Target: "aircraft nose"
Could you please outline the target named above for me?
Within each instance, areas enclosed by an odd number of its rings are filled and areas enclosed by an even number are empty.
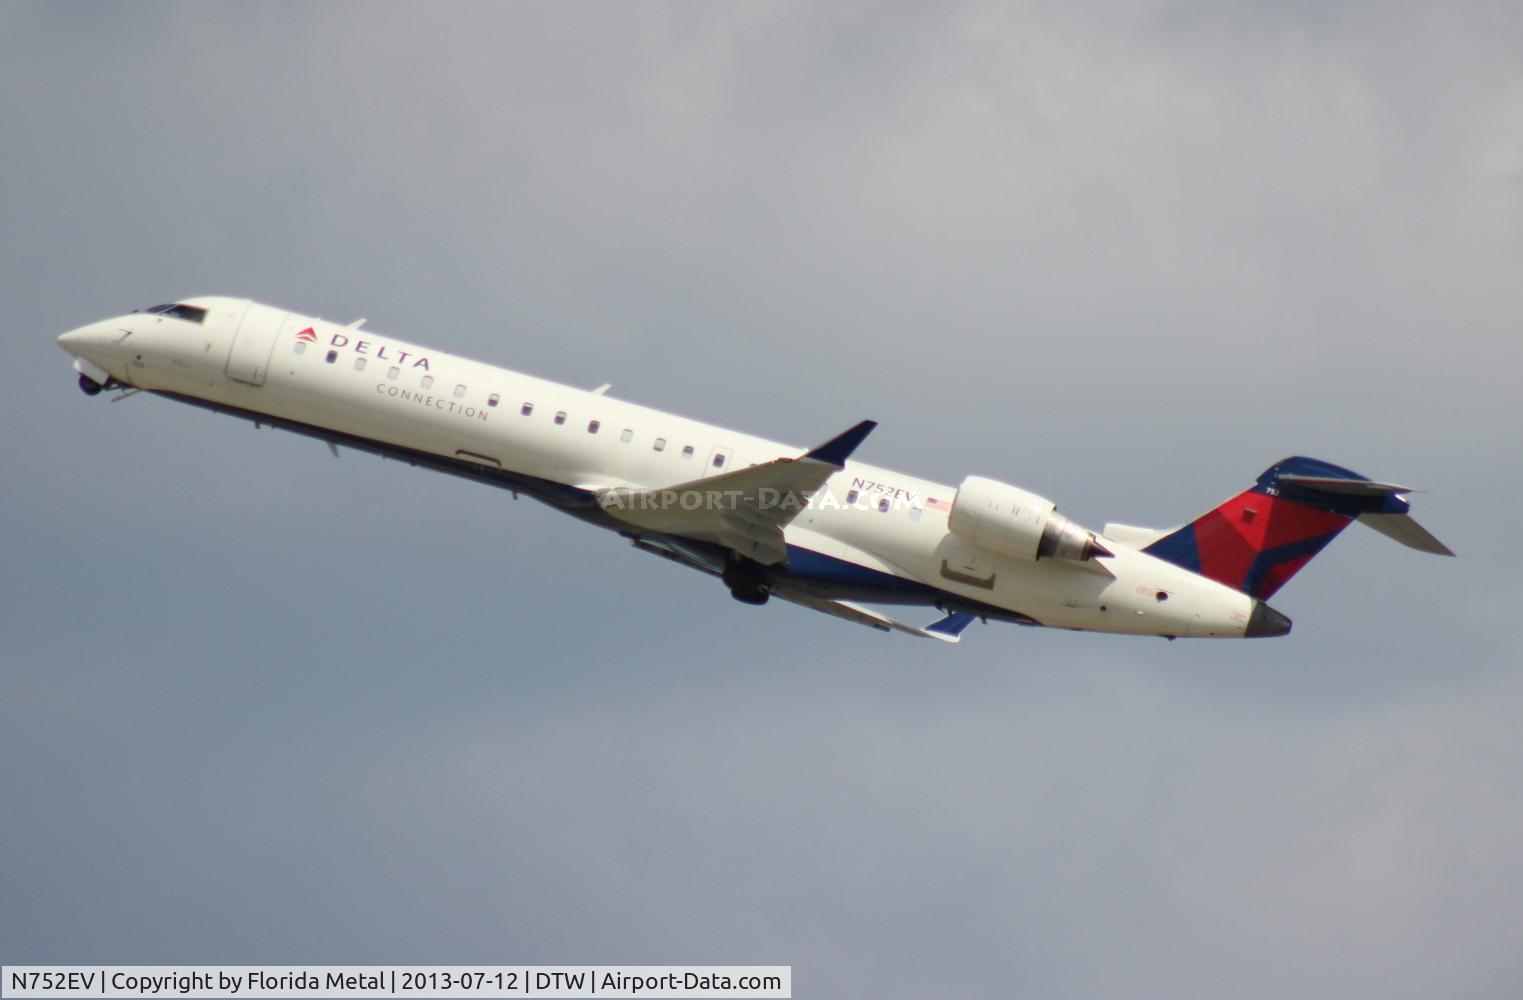
[[[60,335],[57,339],[59,346],[68,353],[77,356],[85,345],[87,336],[85,328],[79,328]]]
[[[1254,609],[1244,632],[1245,638],[1264,637],[1276,637],[1288,634],[1292,627],[1292,620],[1262,601],[1255,601]]]
[[[113,347],[130,334],[130,328],[119,321],[108,320],[84,325],[64,333],[57,338],[58,345],[68,353],[78,358],[97,357],[113,353]]]

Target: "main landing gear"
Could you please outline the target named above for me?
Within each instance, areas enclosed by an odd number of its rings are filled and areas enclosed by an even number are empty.
[[[722,575],[723,582],[729,587],[733,598],[742,603],[758,606],[766,604],[770,596],[764,567],[755,561],[736,556],[728,562]]]

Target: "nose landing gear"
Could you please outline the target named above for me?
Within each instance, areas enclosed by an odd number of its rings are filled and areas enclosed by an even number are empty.
[[[113,402],[126,398],[139,392],[137,388],[122,382],[113,377],[108,377],[104,385],[85,373],[80,373],[78,377],[78,386],[83,393],[92,397],[99,395],[103,390],[123,390],[120,394],[112,398]]]

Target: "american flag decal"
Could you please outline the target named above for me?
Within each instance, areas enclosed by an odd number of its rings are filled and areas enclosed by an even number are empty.
[[[318,338],[312,326],[304,329],[296,334],[296,339],[301,342],[315,343]]]
[[[925,505],[931,509],[946,512],[951,511],[951,503],[934,497],[928,497]]]

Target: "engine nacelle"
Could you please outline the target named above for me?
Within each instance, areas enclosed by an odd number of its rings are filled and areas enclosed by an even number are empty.
[[[1014,486],[981,477],[969,476],[959,487],[949,515],[948,530],[976,545],[1014,558],[1033,561],[1043,558],[1083,561],[1098,555],[1111,554],[1095,540],[1093,533],[1057,513],[1053,502]]]

